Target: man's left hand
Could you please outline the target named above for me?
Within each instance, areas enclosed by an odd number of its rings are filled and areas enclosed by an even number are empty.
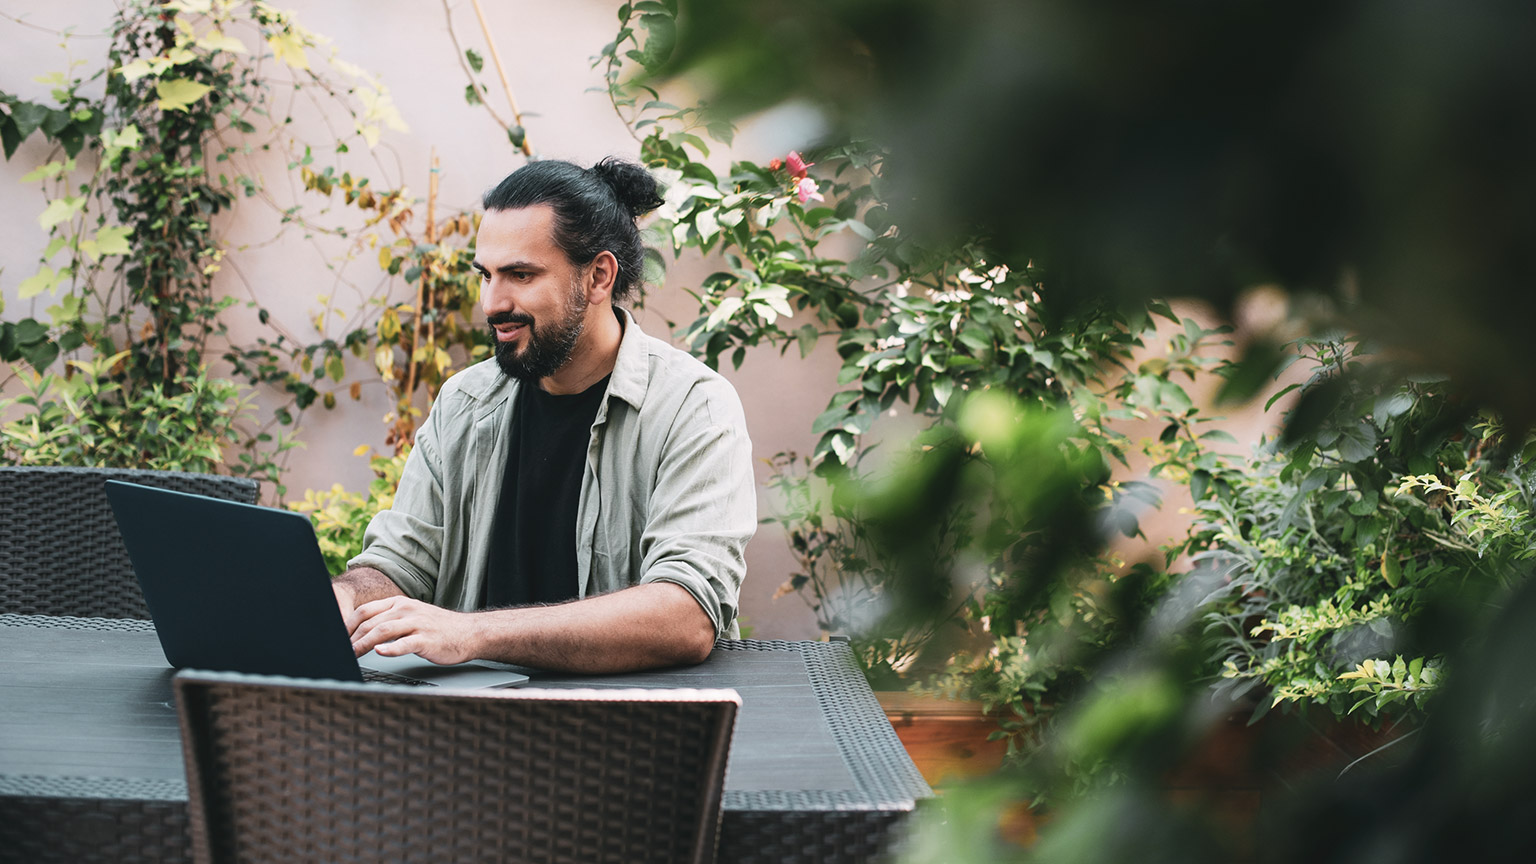
[[[372,649],[382,656],[399,656],[413,653],[431,662],[446,665],[477,659],[477,624],[474,613],[455,612],[399,595],[367,603],[357,607],[355,614],[360,620],[352,630],[352,644],[355,654],[360,657]]]

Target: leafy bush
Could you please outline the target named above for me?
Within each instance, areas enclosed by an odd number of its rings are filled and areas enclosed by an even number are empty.
[[[366,493],[347,492],[339,482],[326,491],[306,490],[303,500],[289,503],[290,509],[310,515],[327,568],[334,574],[344,571],[348,560],[358,554],[363,546],[363,536],[369,522],[376,513],[390,508],[410,447],[392,456],[373,455],[368,462],[375,475]],[[359,453],[367,452],[365,447]]]
[[[259,433],[254,439],[271,448],[241,450],[242,443],[253,440],[239,426],[253,412],[248,395],[233,381],[208,377],[204,370],[182,375],[169,385],[143,384],[131,389],[111,377],[111,369],[127,352],[99,359],[68,361],[72,374],[66,377],[17,371],[26,388],[22,395],[0,401],[0,411],[17,414],[0,428],[0,462],[16,465],[63,465],[136,468],[211,473],[225,471],[277,482],[277,468],[268,455],[291,445]]]
[[[1391,385],[1387,371],[1351,339],[1303,341],[1297,348],[1317,366],[1291,418],[1286,438],[1235,465],[1186,465],[1176,457],[1159,467],[1179,472],[1195,494],[1199,522],[1186,546],[1199,565],[1194,576],[1213,584],[1206,618],[1223,691],[1234,697],[1262,693],[1258,715],[1279,704],[1324,706],[1340,717],[1356,712],[1372,720],[1416,714],[1441,678],[1444,647],[1426,641],[1418,627],[1422,610],[1456,593],[1467,599],[1492,597],[1508,586],[1512,565],[1533,555],[1532,450],[1519,451],[1490,417],[1472,416],[1450,399],[1441,380],[1426,379]]]

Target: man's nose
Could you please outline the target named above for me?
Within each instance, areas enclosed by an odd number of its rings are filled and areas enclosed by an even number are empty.
[[[492,278],[481,285],[481,303],[483,311],[488,315],[504,312],[517,312],[514,295],[510,285],[493,274]]]

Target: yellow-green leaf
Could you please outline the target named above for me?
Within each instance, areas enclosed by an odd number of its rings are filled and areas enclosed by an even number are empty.
[[[131,226],[109,226],[97,232],[96,239],[101,255],[127,255],[131,250],[128,240],[133,230]]]
[[[249,53],[246,45],[238,38],[224,34],[221,30],[214,29],[197,40],[197,45],[211,52],[222,51],[233,53]]]
[[[378,329],[378,334],[381,342],[387,343],[396,341],[401,329],[399,318],[394,309],[386,309],[381,317]]]
[[[28,183],[55,177],[68,169],[64,161],[51,161],[40,166],[20,178],[21,182]]]
[[[141,59],[137,59],[115,70],[128,81],[133,82],[152,73],[152,68],[148,60]]]
[[[380,373],[381,377],[387,382],[395,380],[394,367],[394,352],[390,345],[380,345],[375,348],[374,362],[376,368]]]
[[[107,148],[130,149],[137,148],[142,142],[142,134],[135,125],[131,124],[120,130],[106,130],[102,137],[103,143]]]
[[[158,106],[163,110],[178,110],[185,111],[190,105],[203,97],[211,88],[207,85],[181,78],[156,82],[156,92],[159,97]]]
[[[309,64],[304,49],[303,39],[299,34],[292,31],[286,31],[269,37],[268,42],[276,57],[295,69],[309,69]]]
[[[165,8],[190,14],[210,14],[212,7],[212,0],[174,0],[165,4]]]
[[[333,355],[326,360],[325,366],[327,375],[334,381],[339,382],[344,378],[345,374],[344,362],[341,357]]]
[[[86,200],[82,197],[67,196],[50,201],[48,206],[40,216],[38,221],[42,228],[46,230],[71,219],[82,210]]]
[[[50,266],[43,265],[36,274],[22,281],[18,287],[18,296],[24,300],[37,296],[45,291],[53,291],[60,280],[60,273],[56,273]]]

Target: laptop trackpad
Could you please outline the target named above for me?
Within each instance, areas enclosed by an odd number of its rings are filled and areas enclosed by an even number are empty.
[[[438,665],[412,654],[389,658],[371,651],[357,660],[360,667],[427,681],[446,687],[479,688],[512,686],[529,680],[526,675],[472,662],[453,665]]]

